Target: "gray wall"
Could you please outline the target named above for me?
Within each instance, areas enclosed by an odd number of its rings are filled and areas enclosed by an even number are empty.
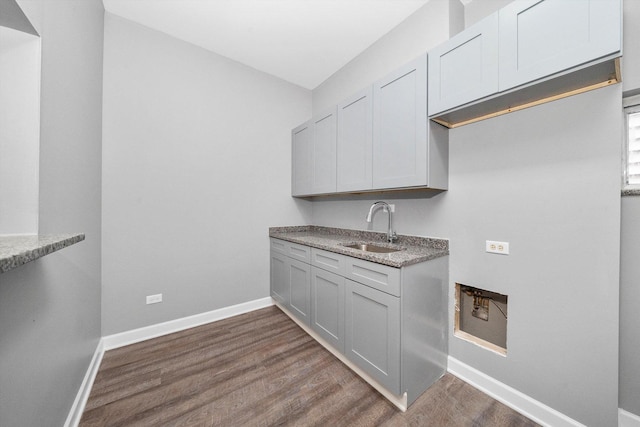
[[[469,27],[494,12],[500,9],[513,1],[514,0],[473,0],[465,6],[465,27]]]
[[[640,334],[637,329],[640,324],[640,284],[640,227],[640,196],[622,197],[620,297],[620,370],[619,374],[620,388],[619,404],[622,409],[640,416],[640,349]],[[640,27],[636,24],[640,22],[640,2],[633,0],[624,0],[624,47],[623,70],[623,88],[626,93],[640,93]]]
[[[640,93],[640,27],[638,24],[640,21],[640,2],[636,0],[623,0],[623,23],[624,39],[622,67],[623,85],[623,90],[625,94],[635,94]]]
[[[406,63],[421,55],[429,49],[449,39],[452,32],[459,31],[463,26],[464,19],[463,12],[459,0],[439,0],[429,2],[411,15],[404,21],[347,64],[343,68],[321,84],[313,92],[313,112],[317,114],[393,71],[401,64]]]
[[[640,335],[637,330],[640,323],[640,288],[639,284],[640,272],[640,221],[640,196],[622,197],[621,257],[620,316],[620,370],[619,374],[620,388],[620,408],[640,416],[640,356]]]
[[[103,334],[108,335],[269,296],[268,226],[307,224],[310,220],[310,202],[290,198],[290,130],[311,116],[311,92],[192,45],[107,13],[105,24],[103,202]],[[145,295],[163,293],[164,303],[145,306]]]
[[[450,355],[455,358],[587,425],[609,426],[617,424],[618,390],[618,316],[620,229],[620,118],[621,84],[463,127],[450,131],[450,187],[448,192],[391,196],[387,195],[320,198],[313,202],[313,224],[364,229],[367,209],[377,199],[393,200],[396,205],[395,226],[399,233],[451,238],[449,306],[453,307],[453,285],[458,282],[509,295],[508,356],[502,357],[454,337],[450,327]],[[342,70],[314,91],[314,98],[337,100],[349,95],[336,90],[337,83],[349,77],[350,70]],[[383,58],[384,52],[377,55],[375,46],[353,61],[368,69],[368,75],[386,73],[391,61],[381,66],[368,58]],[[511,245],[511,256],[486,254],[484,250],[485,240],[509,241]],[[386,218],[380,214],[369,228],[384,230]]]
[[[58,426],[64,423],[100,337],[100,249],[101,137],[103,8],[100,0],[20,0],[20,4],[42,37],[41,137],[40,166],[40,229],[41,233],[86,232],[86,241],[0,275],[0,426]]]

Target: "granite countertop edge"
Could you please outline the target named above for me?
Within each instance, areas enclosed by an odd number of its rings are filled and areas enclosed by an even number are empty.
[[[307,226],[269,227],[269,236],[275,238],[361,259],[398,268],[423,262],[449,255],[449,239],[403,235],[399,235],[397,243],[392,244],[386,243],[386,233],[319,226]],[[357,242],[371,242],[380,246],[393,247],[402,247],[401,251],[385,254],[366,252],[346,247],[343,245]]]
[[[623,197],[636,196],[640,196],[640,188],[635,188],[631,189],[623,189],[621,193],[622,198]]]
[[[28,235],[0,235],[0,273],[6,272],[25,264],[82,241],[86,239],[84,233],[71,233],[68,234]]]

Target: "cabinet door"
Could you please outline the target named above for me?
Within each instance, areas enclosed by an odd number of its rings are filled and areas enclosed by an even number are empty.
[[[429,62],[428,85],[429,89],[428,104],[430,116],[498,92],[498,14],[496,13],[459,33],[446,42],[433,49],[429,53]]]
[[[427,185],[427,58],[425,54],[374,84],[373,161],[373,189],[380,189],[419,186]]]
[[[291,313],[304,323],[310,325],[310,282],[311,266],[300,261],[288,258],[288,277],[290,285],[290,307]]]
[[[301,196],[311,194],[311,171],[312,135],[312,125],[308,122],[292,130],[292,196]]]
[[[349,359],[378,381],[386,388],[397,395],[400,395],[400,302],[399,298],[347,279],[346,287],[345,353]]]
[[[506,90],[591,61],[621,51],[621,0],[516,0],[499,11],[500,27],[500,91]]]
[[[345,278],[336,274],[321,269],[316,267],[312,267],[311,294],[312,307],[311,314],[312,314],[311,327],[315,331],[329,343],[344,354],[344,322]]]
[[[336,193],[336,108],[334,107],[325,113],[318,116],[312,120],[313,127],[312,152],[312,179],[311,190],[313,194],[332,193]]]
[[[369,87],[339,104],[337,112],[337,124],[338,128],[337,139],[337,191],[341,192],[348,191],[357,191],[371,189],[372,185],[373,104],[372,100],[373,89]]]
[[[275,251],[272,249],[270,256],[270,291],[272,298],[287,308],[289,305],[289,286],[288,263],[288,258],[284,255]]]

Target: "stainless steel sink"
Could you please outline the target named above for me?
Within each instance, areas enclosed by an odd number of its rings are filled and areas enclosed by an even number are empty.
[[[390,253],[399,251],[402,249],[393,248],[378,246],[374,244],[366,243],[358,243],[354,244],[343,245],[346,247],[360,250],[368,252],[381,253]]]

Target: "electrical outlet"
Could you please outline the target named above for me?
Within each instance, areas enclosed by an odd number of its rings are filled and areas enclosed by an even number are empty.
[[[490,241],[486,241],[486,252],[507,255],[509,254],[509,242]]]
[[[395,204],[389,204],[389,209],[393,214],[395,211]],[[383,206],[383,212],[387,213],[388,211],[387,207],[385,206]]]
[[[162,294],[158,294],[154,295],[150,295],[146,297],[146,304],[150,304],[161,303],[162,301]]]

